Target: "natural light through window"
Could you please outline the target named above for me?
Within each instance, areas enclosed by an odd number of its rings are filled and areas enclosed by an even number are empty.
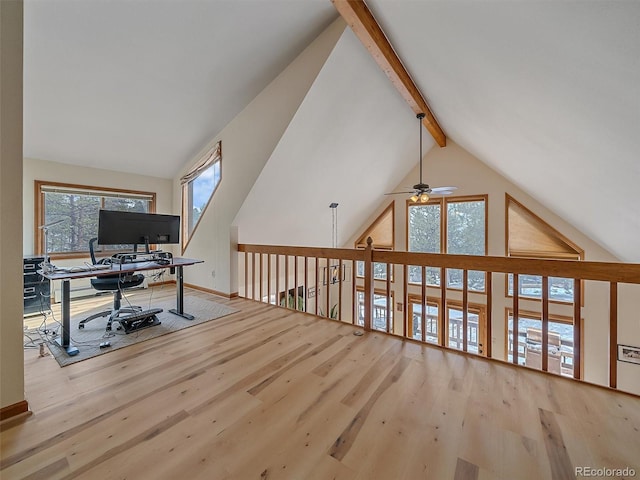
[[[185,249],[203,214],[210,202],[221,180],[221,145],[219,141],[213,150],[207,153],[203,159],[185,175],[181,179],[183,191],[183,206],[182,210],[183,220],[183,250]]]

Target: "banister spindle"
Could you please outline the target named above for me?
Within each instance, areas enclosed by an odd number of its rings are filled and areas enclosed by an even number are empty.
[[[284,306],[285,308],[289,308],[288,296],[288,291],[289,291],[288,287],[289,271],[289,257],[286,253],[284,256],[284,270],[285,268],[284,277],[284,293],[283,297],[284,301]]]
[[[427,309],[426,288],[426,267],[422,265],[421,270],[421,341],[424,342],[426,341],[426,313]]]
[[[298,257],[296,254],[294,257],[294,309],[298,311]]]
[[[256,262],[255,253],[252,252],[252,299],[255,300],[256,292]]]
[[[487,272],[486,279],[486,285],[485,285],[487,297],[487,301],[485,333],[485,338],[483,338],[483,342],[484,342],[482,350],[485,352],[486,357],[492,358],[492,272]]]
[[[548,351],[549,323],[548,312],[549,314],[549,292],[548,277],[543,275],[542,280],[542,371],[548,371]]]
[[[463,285],[462,298],[463,296],[462,303],[463,314],[462,323],[463,349],[463,351],[468,352],[468,270],[463,269],[463,279],[462,281]]]
[[[393,329],[391,323],[392,320],[391,313],[393,306],[391,299],[391,264],[387,263],[386,266],[386,298],[387,296],[386,305],[386,311],[387,327],[386,329],[388,333],[391,333]]]
[[[341,314],[342,310],[342,283],[343,261],[339,259],[338,269],[339,267],[338,274],[338,303],[337,320],[341,322],[342,316]]]
[[[249,298],[248,295],[249,275],[248,272],[248,263],[249,265],[248,255],[249,255],[247,251],[245,251],[244,254],[244,273],[245,285],[244,298]]]
[[[409,333],[413,339],[412,328],[409,328],[408,305],[408,275],[409,265],[402,265],[403,273],[403,333],[403,337],[407,337]],[[413,324],[413,319],[411,319],[411,323]]]
[[[270,294],[271,290],[271,279],[272,275],[271,264],[272,260],[271,255],[269,252],[267,255],[267,299],[266,303],[271,303],[271,298]]]
[[[367,237],[367,245],[364,254],[364,327],[365,331],[371,331],[371,326],[373,306],[373,272],[372,255],[373,251],[372,244],[372,237]]]
[[[609,331],[609,386],[612,388],[617,388],[617,331],[618,289],[617,282],[610,282],[610,300]]]
[[[444,347],[448,345],[448,332],[446,322],[446,277],[446,269],[442,266],[440,270],[440,274],[441,304],[439,310],[439,324],[438,331],[439,341],[440,345]]]
[[[280,275],[280,255],[276,253],[275,258],[275,274],[276,278],[275,293],[275,297],[274,301],[275,305],[279,305],[279,301],[278,297],[279,295]]]
[[[512,363],[518,365],[519,345],[519,327],[518,323],[519,317],[519,276],[516,272],[513,275],[513,310],[512,315],[513,331],[512,336],[513,340],[512,345]]]
[[[259,301],[262,302],[264,297],[263,292],[263,253],[260,253],[259,262]]]
[[[315,315],[318,316],[319,308],[319,297],[320,293],[319,284],[319,276],[320,266],[319,257],[316,256],[314,260],[315,270],[315,303],[314,301],[315,309]]]
[[[331,282],[330,259],[326,257],[326,277],[325,275],[326,283],[326,311],[325,313],[327,318],[330,318],[330,292]]]
[[[304,291],[305,295],[304,304],[304,311],[307,312],[308,310],[308,301],[309,295],[308,291],[309,287],[308,268],[308,258],[306,255],[304,258]]]
[[[351,323],[355,325],[358,317],[358,312],[357,289],[357,285],[356,287],[357,279],[357,261],[352,259],[352,290],[351,294],[352,300],[352,314]]]
[[[573,351],[573,375],[575,379],[581,379],[581,330],[582,326],[581,315],[581,279],[574,279],[574,317],[573,344],[574,342]]]

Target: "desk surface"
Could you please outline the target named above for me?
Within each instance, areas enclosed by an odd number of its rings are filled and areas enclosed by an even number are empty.
[[[51,280],[67,280],[71,279],[92,277],[108,275],[113,275],[125,273],[132,273],[138,271],[154,270],[175,267],[182,267],[205,262],[202,260],[177,257],[173,257],[168,264],[159,264],[154,261],[150,261],[135,263],[113,264],[110,269],[99,269],[84,271],[57,271],[45,273],[41,269],[37,272]]]

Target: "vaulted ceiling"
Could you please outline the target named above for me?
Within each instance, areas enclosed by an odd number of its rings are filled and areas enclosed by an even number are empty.
[[[635,206],[640,174],[640,134],[640,2],[620,1],[541,2],[536,0],[512,2],[368,0],[368,5],[424,96],[447,136],[625,261],[640,261],[635,239],[640,237],[640,219]],[[25,0],[25,156],[171,178],[338,15],[329,0],[155,1],[146,2],[115,0],[95,2]],[[374,183],[386,189],[389,175],[399,175],[393,164],[357,171],[360,184]],[[360,122],[343,122],[341,138],[363,138]],[[317,168],[313,181],[330,185],[335,172]],[[353,47],[354,64],[366,64],[366,50]],[[345,159],[353,150],[347,141],[335,144]],[[397,135],[398,157],[407,156],[405,140]],[[297,121],[307,117],[316,129],[322,127],[303,111]],[[366,118],[374,130],[382,118]],[[394,94],[390,83],[381,98]]]

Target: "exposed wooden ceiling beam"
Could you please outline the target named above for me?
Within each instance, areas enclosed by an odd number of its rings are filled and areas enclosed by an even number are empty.
[[[415,113],[425,113],[423,123],[438,145],[443,148],[446,144],[446,136],[432,113],[427,103],[401,62],[387,38],[363,0],[331,0],[335,7],[376,61]]]

